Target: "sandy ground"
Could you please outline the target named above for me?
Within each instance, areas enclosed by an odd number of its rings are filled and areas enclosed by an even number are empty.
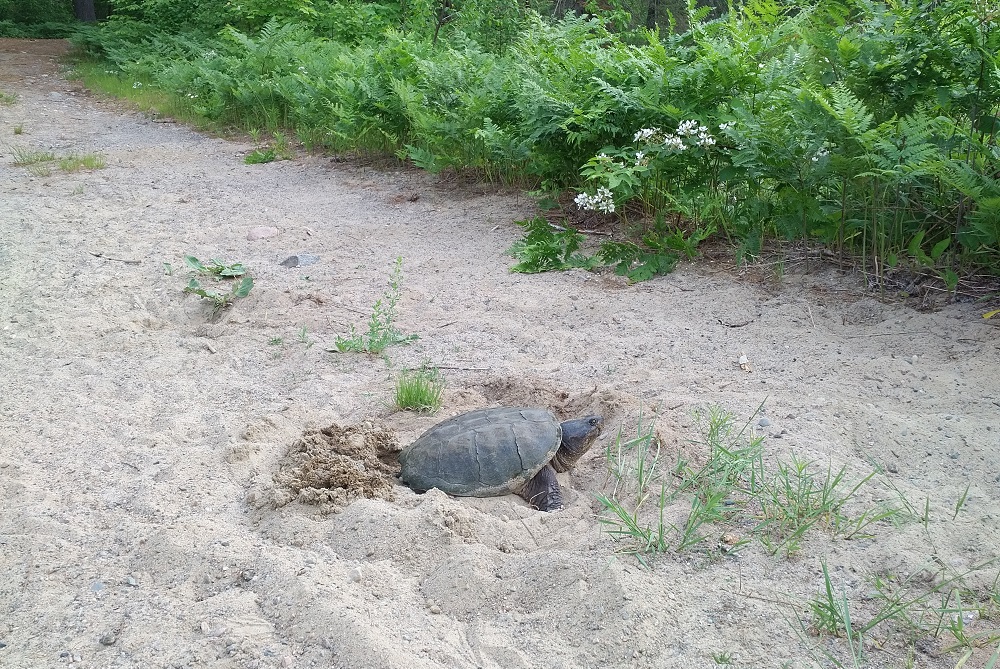
[[[503,252],[520,234],[513,221],[533,214],[530,197],[447,183],[417,172],[382,170],[316,156],[249,167],[242,162],[251,145],[215,138],[96,99],[59,75],[58,43],[7,41],[0,44],[0,89],[20,98],[0,108],[0,648],[2,667],[485,667],[811,667],[827,651],[851,667],[846,640],[811,635],[795,621],[823,591],[822,562],[859,621],[875,615],[874,579],[925,576],[928,584],[966,572],[1000,553],[997,338],[983,305],[939,303],[925,312],[867,297],[858,278],[829,266],[789,263],[782,281],[747,281],[724,262],[689,264],[667,277],[630,287],[612,275],[581,272],[512,275]],[[824,468],[845,466],[852,482],[880,468],[849,508],[854,513],[895,499],[890,480],[930,521],[874,525],[872,538],[847,541],[821,529],[810,531],[796,556],[771,555],[758,543],[726,555],[714,546],[722,528],[700,549],[649,556],[646,568],[602,530],[596,494],[609,492],[605,452],[621,425],[631,435],[640,412],[656,421],[665,461],[705,459],[693,412],[716,405],[759,427],[769,463],[795,455]],[[403,446],[445,416],[497,404],[546,406],[562,417],[600,412],[609,423],[600,442],[563,481],[566,509],[550,514],[533,511],[518,498],[454,499],[436,491],[419,495],[397,484],[375,499],[332,496],[317,507],[284,492],[275,478],[304,432],[332,425],[393,435]],[[398,328],[421,339],[379,357],[326,351],[352,325],[362,329],[398,255],[404,260]],[[183,255],[245,262],[257,281],[252,293],[216,318],[203,300],[184,293]],[[911,644],[900,630],[879,628],[866,637],[862,667],[954,667],[962,656],[948,633]],[[426,362],[440,367],[448,382],[443,410],[432,418],[392,409],[396,373]],[[40,176],[13,164],[15,147],[60,154],[100,152],[106,169]],[[987,601],[998,565],[967,574],[965,599],[988,616],[967,615],[969,636],[998,628]],[[278,262],[300,251],[317,255],[319,264],[288,270]],[[983,667],[995,641],[967,659],[966,668]],[[276,237],[249,240],[255,226],[277,227]],[[668,519],[682,522],[686,501],[669,507]],[[736,363],[743,352],[754,370],[748,374]]]

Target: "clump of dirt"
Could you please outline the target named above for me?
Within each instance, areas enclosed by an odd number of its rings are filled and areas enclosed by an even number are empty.
[[[367,423],[342,427],[336,424],[325,428],[308,430],[292,444],[273,478],[276,487],[271,498],[276,509],[293,501],[319,506],[324,513],[337,512],[359,498],[394,500],[394,482],[399,472],[398,457],[401,447],[394,431]]]

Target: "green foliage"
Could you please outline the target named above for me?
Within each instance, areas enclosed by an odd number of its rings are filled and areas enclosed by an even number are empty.
[[[434,413],[442,407],[442,394],[445,384],[445,380],[438,369],[424,366],[418,369],[403,370],[397,379],[395,393],[395,405],[402,410],[410,410],[425,413]]]
[[[18,99],[18,95],[14,93],[9,93],[5,91],[0,90],[0,105],[10,106],[16,103]]]
[[[185,263],[189,269],[189,281],[183,292],[197,295],[212,302],[215,313],[231,305],[236,299],[246,297],[252,289],[254,284],[252,277],[247,275],[247,270],[241,262],[228,264],[212,258],[208,263],[203,263],[193,255],[184,256]],[[209,277],[217,281],[244,277],[238,281],[233,281],[228,292],[213,290],[203,287],[195,275]],[[168,265],[168,274],[172,273]]]
[[[231,305],[235,299],[246,297],[250,292],[254,284],[252,277],[246,276],[241,281],[233,283],[229,292],[221,292],[204,288],[196,278],[190,278],[188,284],[182,292],[195,294],[212,302],[216,311]]]
[[[526,236],[513,244],[505,253],[519,260],[509,271],[520,273],[531,273],[578,268],[593,269],[599,262],[597,258],[577,253],[584,236],[580,233],[571,229],[558,230],[541,217],[517,223],[526,229]]]
[[[202,263],[198,258],[190,255],[184,257],[185,264],[195,273],[206,276],[213,276],[217,278],[231,278],[243,276],[247,273],[246,267],[240,262],[230,264],[226,264],[222,261],[213,258],[206,263]]]
[[[274,161],[277,157],[274,149],[269,148],[265,149],[258,148],[250,152],[245,156],[244,161],[247,164],[260,164]]]
[[[352,324],[348,337],[338,336],[335,341],[335,352],[363,352],[373,354],[380,354],[389,346],[397,344],[406,344],[419,338],[416,334],[404,335],[395,325],[397,304],[400,298],[402,282],[402,257],[397,257],[388,284],[388,289],[374,304],[368,323],[368,333],[358,333]]]
[[[861,256],[871,267],[906,261],[934,272],[952,289],[974,265],[1000,271],[1000,65],[1000,37],[994,9],[979,0],[887,4],[857,0],[814,4],[753,0],[730,7],[620,0],[588,5],[594,16],[546,19],[513,0],[417,0],[367,3],[359,0],[118,0],[113,19],[76,39],[87,52],[103,59],[126,85],[152,89],[172,100],[173,109],[225,125],[273,130],[289,127],[312,148],[395,154],[430,170],[472,168],[490,180],[592,192],[580,205],[608,213],[641,211],[644,217],[674,221],[673,229],[724,234],[741,256],[754,255],[765,238],[812,239]],[[660,272],[689,251],[671,246],[660,236],[607,250],[618,270],[637,279]],[[540,256],[561,263],[564,243]],[[919,255],[908,248],[919,232]]]

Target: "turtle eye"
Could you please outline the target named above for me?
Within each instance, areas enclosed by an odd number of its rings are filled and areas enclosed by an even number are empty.
[[[597,417],[593,417],[589,420],[589,424],[592,426],[598,426],[601,422],[601,418]]]

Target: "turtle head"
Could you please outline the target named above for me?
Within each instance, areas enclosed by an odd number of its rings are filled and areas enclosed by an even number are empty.
[[[559,472],[564,472],[573,467],[576,463],[589,449],[601,431],[604,421],[601,416],[594,415],[582,418],[570,420],[561,423],[562,433],[561,445],[553,459],[552,466]]]

